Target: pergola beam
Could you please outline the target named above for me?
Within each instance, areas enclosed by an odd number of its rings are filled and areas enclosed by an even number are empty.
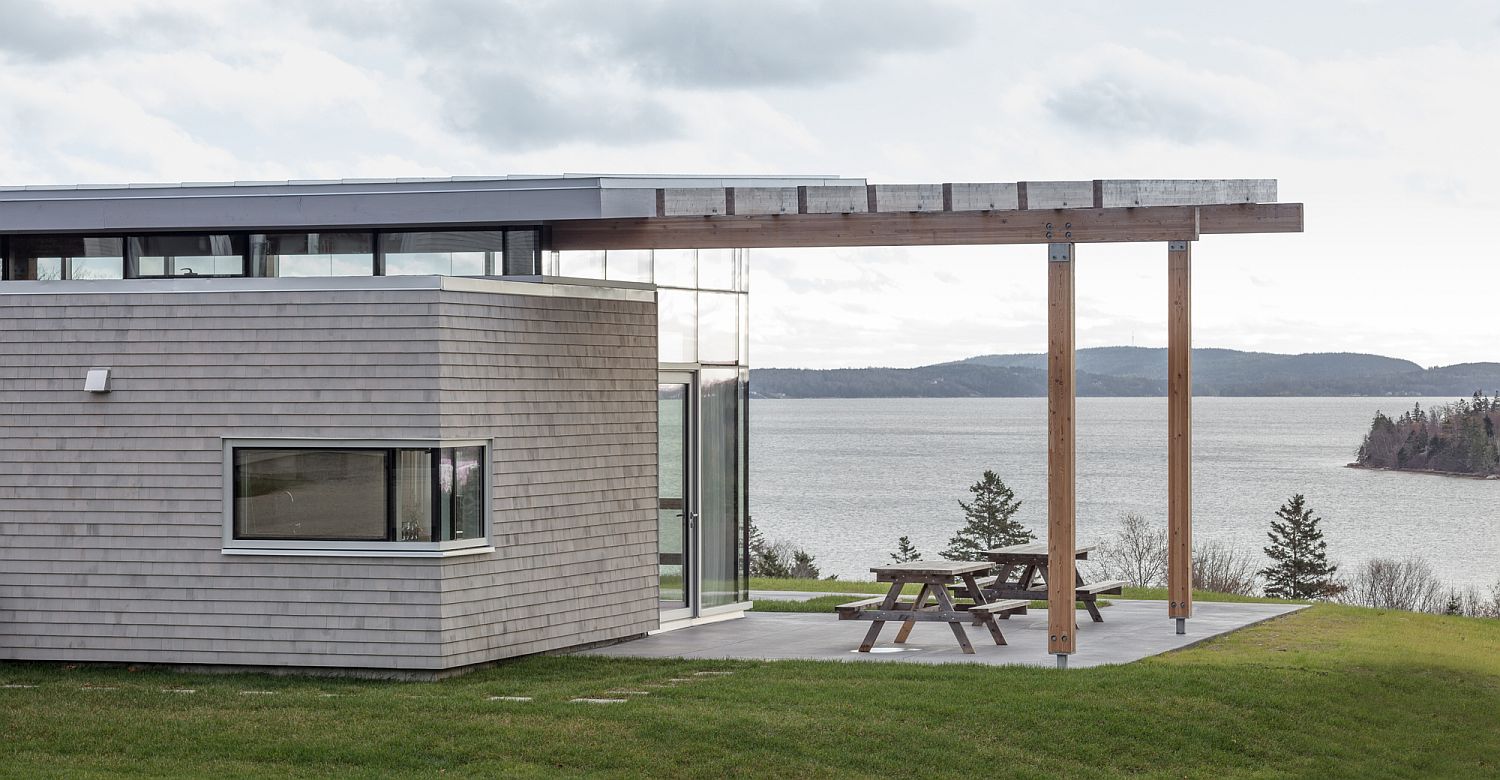
[[[1129,242],[1190,241],[1209,234],[1272,233],[1301,232],[1303,223],[1302,203],[1024,210],[872,212],[812,214],[681,216],[559,221],[551,223],[551,247],[556,250],[917,246]]]

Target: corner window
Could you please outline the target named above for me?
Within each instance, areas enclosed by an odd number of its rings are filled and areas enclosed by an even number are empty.
[[[486,448],[482,443],[462,443],[455,446],[329,446],[288,442],[245,442],[226,443],[226,464],[230,470],[227,496],[229,507],[225,540],[227,552],[249,549],[434,552],[486,545],[488,474]]]

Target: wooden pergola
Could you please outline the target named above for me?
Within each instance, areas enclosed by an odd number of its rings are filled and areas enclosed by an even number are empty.
[[[1062,666],[1077,647],[1074,603],[1076,480],[1075,254],[1078,243],[1163,242],[1167,248],[1169,325],[1168,504],[1169,529],[1168,612],[1180,634],[1192,613],[1191,390],[1192,243],[1204,235],[1302,232],[1303,204],[1276,202],[1275,180],[1095,180],[1038,182],[844,186],[667,188],[656,190],[656,216],[555,222],[550,225],[552,249],[565,250],[709,248],[759,248],[1047,244],[1049,332],[1048,556],[1049,648]]]

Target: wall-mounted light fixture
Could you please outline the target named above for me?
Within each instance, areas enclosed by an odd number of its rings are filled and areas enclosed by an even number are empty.
[[[106,393],[110,392],[110,368],[90,368],[86,374],[84,390],[91,393]]]

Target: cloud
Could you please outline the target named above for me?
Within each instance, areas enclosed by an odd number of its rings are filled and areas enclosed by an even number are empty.
[[[1101,76],[1083,82],[1067,86],[1057,95],[1046,100],[1046,107],[1055,118],[1077,130],[1090,134],[1139,138],[1155,137],[1183,143],[1194,144],[1209,141],[1242,141],[1253,125],[1230,109],[1218,106],[1207,107],[1201,98],[1174,94],[1154,84],[1128,81],[1118,76]]]
[[[795,0],[761,0],[754,3],[694,0],[635,4],[608,3],[597,8],[601,12],[576,18],[580,28],[599,43],[602,54],[633,64],[643,79],[696,88],[796,87],[834,83],[868,73],[879,61],[898,54],[918,52],[931,56],[969,36],[971,14],[960,6],[893,0],[842,0],[812,4]]]
[[[603,141],[613,144],[658,143],[676,138],[682,131],[682,118],[664,102],[647,96],[613,94],[607,91],[560,89],[504,70],[465,73],[443,87],[449,119],[454,126],[494,146],[515,150],[556,146],[574,141]]]
[[[181,13],[170,13],[152,8],[133,8],[121,6],[59,5],[38,0],[0,0],[0,19],[5,20],[0,32],[0,51],[21,62],[48,63],[105,53],[124,48],[145,47],[172,40],[177,34],[193,28],[195,20]]]

